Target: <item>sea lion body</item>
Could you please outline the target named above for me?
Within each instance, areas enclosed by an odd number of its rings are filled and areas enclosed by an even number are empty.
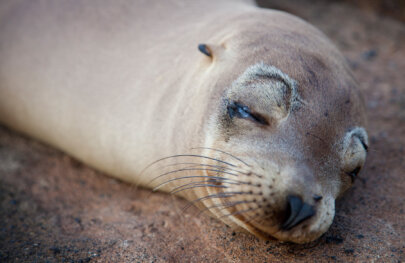
[[[72,1],[33,1],[5,2],[0,5],[0,121],[15,129],[61,149],[93,167],[126,181],[175,193],[201,205],[225,222],[245,229],[259,236],[271,235],[279,239],[301,243],[313,240],[327,230],[334,216],[334,201],[350,184],[350,177],[341,173],[350,161],[363,166],[367,141],[363,103],[355,82],[343,58],[323,34],[300,19],[282,12],[260,9],[248,1],[97,1],[93,3]],[[206,43],[204,55],[196,49],[199,43]]]

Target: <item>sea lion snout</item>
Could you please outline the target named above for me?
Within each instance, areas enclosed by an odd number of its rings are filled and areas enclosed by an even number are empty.
[[[286,212],[287,212],[286,216],[287,215],[286,219],[282,225],[282,229],[288,230],[292,228],[315,215],[315,210],[314,206],[308,204],[302,201],[302,200],[299,196],[291,195],[287,197],[287,199],[288,203]]]

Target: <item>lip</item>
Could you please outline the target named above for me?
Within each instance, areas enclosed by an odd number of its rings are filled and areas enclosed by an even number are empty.
[[[322,234],[323,233],[318,233],[318,234],[311,232],[310,235],[305,235],[306,231],[301,235],[298,236],[294,235],[294,229],[286,230],[281,227],[282,226],[278,227],[277,228],[270,232],[266,231],[260,229],[251,223],[249,222],[244,224],[242,227],[252,234],[264,240],[275,240],[279,241],[290,242],[298,244],[302,244],[307,243],[314,241],[319,238]]]

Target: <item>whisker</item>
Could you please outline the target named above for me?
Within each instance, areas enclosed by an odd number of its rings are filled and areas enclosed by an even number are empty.
[[[183,187],[185,187],[196,184],[209,183],[215,183],[215,180],[203,180],[205,181],[200,181],[188,183],[174,188],[171,192],[168,192],[172,194],[173,192],[178,190],[179,189]],[[231,184],[240,185],[240,183],[232,182],[220,182],[222,183]]]
[[[257,219],[264,221],[262,220],[265,220],[270,217],[274,215],[270,214],[269,215],[265,215],[263,218],[263,215],[255,215],[249,218],[251,219],[248,220],[244,222],[247,223],[248,223],[254,220],[258,220]],[[276,226],[277,224],[278,223],[275,223],[271,224],[271,226]]]
[[[192,201],[191,201],[181,210],[184,212],[190,207],[196,203],[207,199],[216,198],[228,198],[234,196],[238,194],[242,194],[244,192],[221,192],[223,193],[209,195],[207,196],[201,197]]]
[[[198,185],[188,187],[181,189],[180,189],[176,191],[171,191],[170,194],[174,194],[182,191],[191,189],[195,188],[204,187],[221,188],[229,188],[226,186],[210,184],[196,184]]]
[[[231,203],[224,204],[220,204],[208,207],[207,206],[204,210],[203,208],[198,215],[198,216],[202,213],[206,211],[210,210],[214,208],[220,208],[219,210],[225,209],[228,208],[233,207],[239,204],[249,203],[253,203],[256,201],[248,201],[244,200],[246,201],[239,201]]]
[[[153,165],[164,160],[173,158],[186,157],[190,157],[207,159],[219,162],[233,167],[237,167],[237,166],[231,163],[227,162],[214,158],[206,156],[193,154],[181,154],[177,155],[174,155],[161,158],[153,162],[148,165],[141,171],[140,175],[141,175],[149,168]]]
[[[227,170],[239,173],[246,175],[248,175],[248,172],[230,168],[224,166],[208,164],[197,163],[189,162],[184,162],[180,163],[172,163],[161,167],[165,168],[170,166],[183,165],[189,165],[191,166],[184,167],[181,169],[186,168],[190,168],[202,166],[210,167]]]
[[[247,224],[250,222],[257,219],[259,216],[255,215],[252,216],[247,220],[243,222]]]
[[[168,172],[161,174],[158,176],[149,181],[147,184],[148,185],[150,184],[157,179],[167,175],[179,172],[186,171],[207,171],[216,172],[224,174],[226,174],[234,176],[238,176],[238,174],[231,173],[215,169],[196,168],[183,168],[181,169],[180,169]]]
[[[228,183],[222,181],[228,181],[235,182],[241,184],[249,184],[247,183],[242,181],[230,179],[222,177],[216,176],[203,176],[197,175],[199,176],[185,176],[172,179],[167,181],[160,184],[154,188],[153,189],[154,192],[163,186],[171,182],[178,180],[194,178],[207,178],[219,180],[223,182],[224,183]]]
[[[240,192],[224,192],[216,194],[209,195],[207,196],[201,197],[190,202],[183,210],[183,212],[187,209],[192,205],[193,205],[197,202],[203,201],[207,199],[216,198],[227,198],[232,197],[236,195],[240,195],[244,194],[249,195],[260,195],[249,192],[244,192],[238,191]]]
[[[220,217],[221,218],[227,217],[231,216],[238,215],[252,211],[259,209],[259,207],[255,207],[257,208],[251,208],[243,210],[232,212],[234,213],[227,214]]]
[[[191,148],[192,150],[195,149],[207,149],[219,152],[227,155],[239,161],[249,167],[250,167],[252,166],[248,164],[239,158],[229,153],[218,149],[207,147],[194,147],[196,148]]]

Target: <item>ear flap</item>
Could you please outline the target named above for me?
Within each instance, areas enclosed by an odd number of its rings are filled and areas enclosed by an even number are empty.
[[[208,45],[206,44],[199,44],[198,46],[198,50],[204,54],[205,55],[211,58],[213,57],[212,51]]]

